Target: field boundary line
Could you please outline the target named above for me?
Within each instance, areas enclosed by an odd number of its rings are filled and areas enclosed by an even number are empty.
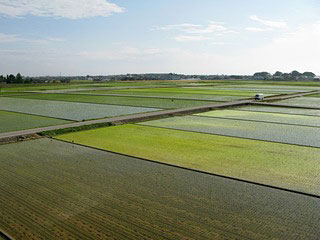
[[[102,105],[117,106],[122,107],[120,106],[128,107],[145,108],[150,108],[154,109],[159,107],[142,106],[126,105],[121,104],[123,105],[116,104],[104,103],[83,102],[82,100],[81,102],[77,101],[60,100],[46,99],[27,98],[20,98],[20,97],[16,99],[24,99],[40,101],[51,101],[56,102],[73,103],[78,103],[91,104]],[[15,98],[14,96],[10,98]],[[52,94],[54,93],[49,93]],[[28,96],[30,95],[25,95]],[[62,93],[61,95],[63,95]]]
[[[6,232],[4,230],[0,229],[0,237],[2,237],[6,240],[14,240],[16,239],[11,236]]]
[[[274,122],[259,120],[245,119],[237,118],[219,117],[210,116],[198,115],[191,115],[189,116],[198,117],[206,118],[219,119],[232,120],[239,121],[256,122],[261,123],[276,124],[283,125],[294,126],[307,127],[316,128],[320,128],[320,124],[319,126],[305,125],[289,123]],[[315,116],[313,117],[317,118],[317,116]]]
[[[254,110],[246,109],[240,109],[242,108],[236,109],[236,108],[233,110],[242,111],[254,112],[259,113],[269,113],[278,114],[291,115],[306,116],[316,117],[320,117],[320,108],[319,111],[319,115],[302,114],[290,113],[279,112],[263,111]],[[271,105],[270,107],[272,107]]]
[[[248,105],[251,101],[247,100],[243,100],[239,101],[224,103],[213,103],[213,104],[194,107],[189,107],[176,109],[166,110],[153,111],[142,113],[127,115],[105,118],[98,119],[85,121],[78,121],[66,124],[49,127],[39,128],[14,132],[10,132],[5,134],[0,134],[0,140],[7,138],[40,133],[50,131],[87,126],[98,124],[110,124],[117,125],[137,122],[175,116],[173,115],[179,115],[197,113],[203,112],[211,110],[232,107],[240,105]]]
[[[136,123],[132,125],[135,125],[147,127],[157,128],[170,130],[177,131],[189,132],[194,133],[210,135],[214,135],[218,136],[235,138],[249,140],[265,142],[283,144],[296,146],[303,147],[319,149],[320,147],[311,146],[296,144],[287,143],[275,141],[258,139],[252,138],[247,138],[243,137],[226,135],[213,133],[203,132],[196,131],[190,130],[179,129],[166,127],[156,126],[146,125],[142,123]]]
[[[98,96],[104,96],[123,97],[142,98],[161,99],[165,99],[184,100],[191,100],[195,101],[212,102],[227,102],[229,101],[215,100],[206,99],[190,98],[181,98],[175,97],[157,96],[141,96],[137,95],[119,94],[106,94],[88,93],[75,92],[65,93],[52,93],[40,92],[37,94],[58,94],[65,95],[63,94],[72,95],[79,95]],[[244,99],[240,99],[238,100],[242,100]],[[29,95],[24,95],[27,96]],[[223,96],[225,96],[224,94]],[[236,98],[235,100],[237,100]]]
[[[67,119],[55,117],[52,117],[43,115],[28,113],[21,112],[10,110],[4,110],[0,108],[0,111],[12,113],[23,114],[33,116],[48,118],[54,119],[67,121],[72,122],[80,122],[78,121]]]
[[[302,109],[319,110],[320,110],[320,107],[316,108],[318,107],[305,106],[299,105],[301,106],[297,105],[291,105],[275,103],[261,102],[254,102],[250,104],[253,105],[264,106],[275,107],[292,108]]]
[[[163,110],[178,109],[180,108],[172,108],[156,107],[144,106],[130,105],[124,104],[106,103],[102,103],[86,102],[80,101],[82,102],[76,101],[66,100],[46,99],[28,98],[20,98],[20,97],[16,99],[24,99],[40,101],[51,101],[56,102],[75,103],[81,103],[90,104],[116,106],[122,107],[122,106],[126,107],[145,108],[158,109]],[[219,101],[207,101],[205,102],[212,103],[223,103],[225,102]],[[79,95],[90,96],[89,94],[88,94],[81,94]],[[196,101],[201,102],[201,100],[193,100]],[[188,100],[183,99],[183,101],[187,101]],[[180,99],[173,99],[176,100],[182,100]],[[59,94],[63,95],[63,93],[59,93]],[[48,93],[51,94],[56,94],[54,93]],[[201,106],[205,106],[203,105],[198,105]],[[69,95],[73,95],[73,94],[69,94]],[[74,95],[78,95],[76,94],[74,94]],[[28,96],[30,95],[25,95]],[[16,97],[11,97],[14,98]],[[93,96],[95,96],[94,94]],[[98,96],[100,96],[99,94]],[[64,118],[63,120],[65,120]]]
[[[161,162],[159,161],[135,156],[122,153],[115,152],[110,150],[103,149],[82,144],[73,142],[70,142],[65,140],[53,138],[54,140],[63,142],[65,143],[77,145],[83,147],[90,148],[96,150],[123,156],[133,158],[139,160],[150,162],[156,164],[158,164],[176,168],[185,170],[199,173],[217,177],[244,183],[265,187],[271,188],[277,190],[284,191],[292,193],[320,199],[320,195],[304,192],[299,191],[280,187],[266,184],[247,180],[233,177],[209,172],[181,166],[168,163]]]
[[[307,91],[303,92],[288,94],[280,94],[272,96],[269,96],[265,97],[264,101],[268,102],[271,101],[278,101],[285,100],[293,98],[301,97],[315,94],[320,93],[320,90],[310,90],[312,91]]]

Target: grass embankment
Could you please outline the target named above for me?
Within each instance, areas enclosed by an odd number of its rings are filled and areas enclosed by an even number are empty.
[[[70,123],[72,121],[63,120],[52,118],[36,116],[25,114],[16,113],[3,111],[0,110],[0,133],[16,131],[30,129],[34,128],[45,127],[54,125],[58,125]]]
[[[212,111],[204,113],[196,114],[196,116],[200,116],[217,118],[236,119],[254,121],[261,121],[273,123],[292,124],[308,126],[320,127],[320,118],[316,116],[306,116],[290,114],[273,113],[257,112],[244,111],[234,110],[215,110],[217,111]]]
[[[43,139],[0,146],[1,157],[0,162],[0,227],[16,239],[151,239],[255,239],[259,240],[270,239],[303,239],[316,240],[319,235],[318,221],[320,216],[318,199],[301,195],[258,186],[152,163],[62,142]]]
[[[77,94],[33,94],[33,95],[17,97],[19,98],[32,99],[50,100],[59,101],[78,102],[89,103],[104,104],[108,104],[128,106],[151,107],[169,109],[186,107],[206,105],[212,103],[211,101],[197,101],[189,100],[167,99],[146,98],[128,97],[104,96],[91,95]]]
[[[124,126],[111,127],[63,135],[55,138],[89,146],[170,164],[208,172],[291,189],[316,194],[320,194],[319,184],[319,177],[320,167],[319,163],[320,149],[295,146],[291,145],[272,143],[227,137],[180,131],[133,125],[122,125]]]

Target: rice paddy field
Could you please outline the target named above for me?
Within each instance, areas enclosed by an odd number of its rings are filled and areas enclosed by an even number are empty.
[[[243,120],[250,121],[259,122],[278,123],[290,125],[298,125],[314,127],[320,127],[320,120],[318,116],[308,116],[291,114],[275,113],[260,112],[242,111],[234,109],[236,110],[219,110],[213,111],[197,114],[194,116],[199,116],[216,118],[223,119]]]
[[[320,209],[318,199],[310,197],[221,178],[186,170],[166,166],[53,140],[42,139],[28,142],[0,146],[2,155],[0,173],[0,224],[9,234],[17,239],[219,239],[317,239],[320,232],[317,223],[320,216]]]
[[[70,123],[71,121],[45,117],[31,115],[12,112],[0,111],[0,133],[16,131],[35,128],[56,125],[60,125]]]
[[[280,104],[284,104],[294,106],[299,106],[310,107],[319,108],[320,111],[320,98],[314,97],[301,97],[293,99],[285,100],[278,102]]]
[[[199,106],[214,103],[213,101],[203,101],[189,100],[177,99],[155,98],[146,98],[132,97],[110,96],[95,95],[77,94],[32,94],[34,95],[20,96],[18,98],[30,99],[45,100],[55,101],[76,102],[88,103],[107,104],[126,106],[151,107],[153,108],[170,109],[195,106]]]
[[[188,98],[200,100],[225,101],[230,101],[240,99],[254,97],[255,92],[242,91],[236,90],[220,90],[197,88],[154,88],[148,89],[134,89],[112,90],[105,90],[85,91],[82,93],[105,94],[114,94],[130,96],[130,95],[139,96],[152,96],[161,97],[182,98]]]
[[[43,116],[69,120],[79,121],[91,119],[95,119],[109,117],[147,112],[155,111],[160,110],[155,108],[131,107],[127,106],[105,105],[100,104],[80,103],[76,102],[74,103],[70,102],[52,101],[40,100],[26,99],[14,98],[0,97],[0,110],[4,110]]]
[[[295,126],[275,123],[230,119],[225,119],[196,116],[185,116],[183,117],[175,117],[140,123],[145,126],[149,126],[196,132],[236,137],[259,140],[292,144],[315,147],[320,147],[320,127]]]
[[[272,85],[264,83],[265,84],[239,84],[235,87],[234,85],[227,85],[223,86],[224,88],[241,90],[246,89],[251,91],[256,90],[266,91],[287,93],[290,92],[305,92],[309,91],[320,90],[320,86],[319,82],[316,86],[295,86],[294,84],[286,85],[281,85],[281,83],[278,83],[274,85]]]
[[[272,105],[250,102],[257,93],[273,96],[320,90],[320,82],[216,81],[163,81],[94,83],[90,82],[76,82],[69,84],[5,85],[0,94],[0,239],[5,238],[1,231],[16,240],[87,239],[222,239],[230,240],[247,239],[257,240],[266,239],[297,239],[320,240],[320,112],[318,96],[298,97],[282,101],[274,101]],[[218,110],[204,112],[204,108],[183,115],[175,109],[208,105],[212,108],[215,103],[226,106]],[[114,116],[121,116],[122,121],[110,122]],[[30,138],[20,134],[24,132],[31,134]],[[137,122],[136,113],[142,121]],[[241,103],[237,108],[232,105]],[[87,122],[92,119],[100,120]]]
[[[243,107],[240,107],[236,109],[238,110],[247,111],[260,112],[273,113],[290,114],[306,116],[319,116],[320,118],[320,110],[299,108],[295,108],[279,107],[259,106],[247,106]]]
[[[97,148],[143,158],[165,163],[232,177],[289,188],[296,190],[318,194],[320,194],[319,175],[320,167],[319,163],[320,149],[273,143],[256,141],[190,132],[181,131],[134,125],[125,125],[127,126],[111,127],[69,134],[58,136],[57,139],[76,143]],[[302,166],[298,163],[304,162]]]

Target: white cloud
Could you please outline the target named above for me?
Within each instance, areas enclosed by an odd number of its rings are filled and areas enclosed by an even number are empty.
[[[15,17],[19,17],[27,15],[42,16],[54,17],[58,17],[74,19],[85,18],[97,16],[108,16],[113,13],[119,13],[124,11],[124,9],[106,0],[0,0],[0,15]]]
[[[0,42],[15,42],[20,40],[20,38],[16,35],[10,35],[2,33],[0,33]]]
[[[164,30],[166,31],[171,30],[188,31],[193,29],[197,29],[202,27],[202,25],[198,25],[194,24],[185,23],[183,24],[176,24],[168,25],[160,27],[153,27],[152,30]]]
[[[104,60],[108,61],[121,60],[130,60],[130,61],[139,59],[143,59],[156,58],[165,54],[169,53],[173,51],[173,49],[157,48],[145,48],[145,49],[128,46],[122,46],[121,48],[115,49],[111,49],[100,51],[83,51],[79,53],[75,54],[75,56],[91,60]]]
[[[299,26],[297,30],[288,34],[286,33],[278,37],[273,39],[271,43],[265,45],[252,50],[247,54],[253,60],[251,64],[253,69],[259,66],[269,71],[273,72],[277,70],[286,71],[291,71],[294,69],[303,69],[303,71],[314,71],[320,74],[320,67],[318,63],[318,56],[320,56],[320,22],[312,24]]]
[[[195,50],[189,49],[185,46],[178,48],[138,48],[130,46],[121,46],[113,45],[106,49],[92,51],[78,52],[66,49],[60,49],[44,50],[37,48],[32,52],[19,52],[19,49],[0,51],[3,60],[0,65],[0,72],[7,73],[16,72],[18,67],[19,71],[27,75],[49,74],[54,75],[59,73],[75,75],[80,74],[101,74],[157,72],[177,72],[195,74],[252,74],[257,71],[263,71],[274,72],[278,70],[285,72],[289,72],[295,69],[302,71],[310,71],[320,74],[320,68],[318,57],[320,54],[320,23],[300,26],[297,30],[289,34],[280,32],[279,37],[275,38],[271,42],[249,49],[244,47],[238,48],[228,49],[227,42],[212,42],[212,44],[221,45],[226,44],[221,52],[199,47]],[[51,64],[50,68],[45,64]]]
[[[234,43],[224,42],[212,42],[209,44],[214,45],[234,45]]]
[[[179,42],[194,42],[205,41],[210,39],[211,38],[200,35],[180,35],[175,37],[174,36],[174,40],[178,41]]]
[[[181,24],[168,25],[160,27],[154,27],[153,30],[166,30],[164,31],[174,30],[182,32],[189,34],[208,34],[213,33],[222,34],[231,33],[235,33],[235,31],[231,30],[224,26],[224,23],[210,21],[208,25],[209,26],[206,26],[194,24],[187,23]]]
[[[255,32],[264,32],[273,31],[273,29],[271,28],[264,28],[250,27],[246,27],[245,29],[246,31]]]
[[[286,22],[284,21],[274,21],[266,20],[262,19],[255,15],[251,15],[253,16],[250,16],[250,19],[257,22],[262,24],[270,28],[273,28],[284,29],[288,27]]]
[[[44,44],[52,42],[61,42],[65,41],[64,39],[60,38],[49,37],[45,38],[40,38],[34,39],[30,38],[26,38],[19,35],[11,35],[3,33],[0,33],[0,43],[21,42],[37,44]]]

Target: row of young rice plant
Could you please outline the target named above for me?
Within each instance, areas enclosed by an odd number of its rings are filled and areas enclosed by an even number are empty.
[[[202,101],[188,100],[176,99],[154,98],[146,98],[132,97],[110,96],[95,95],[81,94],[32,94],[34,95],[22,96],[17,98],[32,99],[57,101],[78,102],[89,103],[106,104],[110,104],[126,106],[150,107],[155,108],[162,108],[167,109],[187,107],[204,105],[214,103],[210,101]]]
[[[0,110],[15,111],[13,112],[25,113],[56,118],[78,121],[101,118],[110,117],[140,113],[146,112],[156,111],[160,109],[153,108],[135,107],[97,104],[83,103],[70,102],[50,101],[44,100],[22,99],[18,98],[0,97]]]
[[[312,107],[319,108],[320,110],[320,98],[314,97],[298,97],[300,98],[296,98],[285,100],[283,100],[276,103],[283,104],[293,106],[299,106]]]
[[[319,180],[319,174],[320,170],[319,161],[320,149],[304,147],[292,145],[250,140],[206,134],[137,125],[122,125],[124,126],[110,127],[68,134],[57,136],[58,139],[98,148],[164,163],[236,178],[294,190],[309,193],[320,195]]]
[[[153,97],[160,97],[158,98],[165,97],[179,99],[201,100],[220,101],[228,101],[237,100],[244,97],[236,96],[221,95],[207,94],[202,94],[182,93],[160,92],[161,93],[150,92],[146,91],[149,89],[145,89],[143,92],[139,91],[123,90],[101,90],[89,91],[91,90],[83,91],[79,91],[79,93],[94,94],[101,94],[106,95],[110,94],[114,95],[114,94],[122,96],[132,96]]]
[[[38,140],[0,146],[1,153],[0,184],[0,224],[6,232],[17,239],[143,239],[259,239],[316,239],[320,232],[317,223],[319,216],[318,199],[306,196],[250,184],[157,164],[137,159],[52,140],[42,139]]]
[[[278,113],[286,114],[290,114],[308,116],[320,116],[320,110],[311,109],[295,108],[282,107],[264,106],[257,106],[249,105],[251,106],[240,107],[236,109],[239,110],[248,111],[259,112]]]
[[[16,131],[35,128],[56,125],[66,124],[72,122],[70,121],[52,118],[44,117],[18,113],[3,111],[0,110],[0,133]]]
[[[142,89],[144,88],[136,89],[127,89],[119,90],[119,92],[141,93],[152,93],[159,94],[163,93],[180,94],[210,95],[214,95],[233,96],[248,97],[252,96],[255,92],[255,90],[248,90],[220,89],[213,87],[181,87],[179,88],[148,88]],[[275,93],[271,91],[267,91],[264,93],[269,94],[273,94]]]
[[[320,127],[320,118],[317,116],[308,116],[289,114],[273,113],[259,112],[245,111],[241,111],[236,109],[234,110],[219,110],[213,111],[197,114],[195,116],[211,117],[215,118],[232,119],[244,120],[253,121],[260,121],[273,123],[290,124],[300,125],[307,126]]]
[[[292,93],[303,92],[303,90],[299,89],[288,89],[266,88],[263,86],[255,88],[239,86],[204,86],[200,87],[197,87],[197,90],[202,90],[206,91],[208,90],[218,92],[216,93],[224,92],[239,93],[237,92],[246,93],[250,93],[252,96],[256,93],[262,93],[266,95],[283,94],[288,94]],[[193,87],[183,87],[187,89],[193,88],[194,89]]]
[[[315,147],[320,147],[320,128],[316,127],[298,126],[289,125],[264,122],[258,122],[241,120],[231,119],[223,119],[207,117],[193,116],[185,116],[183,117],[175,117],[151,121],[141,123],[142,125],[149,126],[167,128],[180,130],[222,135],[236,137],[259,140],[292,144]]]

